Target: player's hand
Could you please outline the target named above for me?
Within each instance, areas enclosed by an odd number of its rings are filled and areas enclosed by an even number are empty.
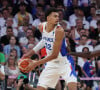
[[[30,65],[25,69],[25,73],[26,73],[33,70],[34,69],[36,69],[34,68],[38,66],[37,62],[38,64],[38,61],[32,60],[34,61],[30,62]]]

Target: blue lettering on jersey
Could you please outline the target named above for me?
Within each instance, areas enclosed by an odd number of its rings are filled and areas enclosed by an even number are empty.
[[[54,42],[54,39],[53,38],[49,38],[49,37],[43,37],[43,40],[45,40],[47,42],[45,44],[46,49],[48,49],[48,50],[52,50],[51,44],[50,44],[51,42]],[[50,42],[50,43],[49,42]]]
[[[43,37],[43,39],[49,42],[53,42],[54,41],[53,38]]]

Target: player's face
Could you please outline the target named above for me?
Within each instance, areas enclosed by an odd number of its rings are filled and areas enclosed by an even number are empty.
[[[54,24],[57,24],[59,21],[59,14],[56,12],[52,12],[47,18],[47,22]]]

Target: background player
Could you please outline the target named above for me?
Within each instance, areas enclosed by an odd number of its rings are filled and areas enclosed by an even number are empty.
[[[39,28],[42,33],[42,39],[33,49],[23,56],[23,58],[28,57],[30,57],[39,50],[45,46],[47,54],[47,57],[38,61],[36,61],[32,63],[31,64],[26,70],[27,73],[28,70],[32,70],[37,66],[41,64],[43,64],[47,62],[47,64],[45,68],[41,74],[39,80],[38,86],[36,90],[46,90],[48,87],[55,88],[56,85],[58,81],[60,76],[65,80],[68,85],[69,90],[77,90],[77,86],[76,84],[77,80],[74,68],[73,69],[70,62],[67,58],[67,54],[64,36],[64,31],[62,27],[58,24],[59,20],[59,16],[58,12],[55,8],[51,8],[49,9],[48,9],[45,15],[47,20],[47,22],[42,23],[39,27]],[[34,88],[33,90],[35,90]]]

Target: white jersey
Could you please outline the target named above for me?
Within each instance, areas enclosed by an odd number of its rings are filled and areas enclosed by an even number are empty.
[[[43,25],[42,40],[44,41],[46,50],[47,56],[50,56],[52,54],[53,46],[55,39],[55,34],[56,30],[60,25],[61,24],[57,24],[54,29],[55,30],[50,31],[52,32],[47,32],[45,29],[47,22],[45,22],[41,25]],[[64,61],[66,61],[66,57],[67,59],[66,55],[67,55],[66,49],[66,45],[65,38],[62,43],[62,45],[57,59],[51,61],[49,62],[60,61],[58,60],[62,61],[63,60]],[[62,59],[62,60],[61,60],[61,59]]]

